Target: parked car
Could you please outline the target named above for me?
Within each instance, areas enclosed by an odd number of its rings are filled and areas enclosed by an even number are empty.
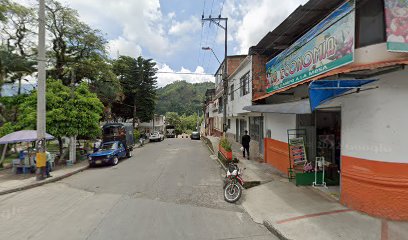
[[[90,154],[88,158],[89,164],[91,167],[97,165],[108,164],[113,165],[117,165],[120,159],[124,158],[128,156],[127,151],[124,145],[121,141],[110,141],[112,142],[108,142],[102,143],[100,147],[97,152]]]
[[[164,139],[164,135],[160,132],[154,132],[150,135],[149,140],[153,142],[154,141],[163,141]]]
[[[196,131],[195,131],[191,133],[190,137],[193,141],[195,139],[196,140],[200,140],[200,133]]]

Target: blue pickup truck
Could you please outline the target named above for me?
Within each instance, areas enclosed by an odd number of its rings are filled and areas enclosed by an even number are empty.
[[[96,165],[107,164],[113,165],[117,165],[120,159],[127,157],[127,153],[126,149],[124,145],[121,141],[113,141],[109,142],[106,142],[101,144],[100,148],[95,152],[89,155],[88,160],[91,167]]]

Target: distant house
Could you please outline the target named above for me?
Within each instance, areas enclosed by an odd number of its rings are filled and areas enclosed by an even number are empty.
[[[138,124],[138,130],[142,133],[151,133],[155,131],[159,131],[164,132],[165,130],[165,116],[163,115],[155,115],[153,119],[151,121],[147,122],[142,122]]]

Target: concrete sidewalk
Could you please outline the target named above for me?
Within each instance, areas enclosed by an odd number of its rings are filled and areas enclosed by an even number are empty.
[[[36,180],[35,174],[19,174],[17,175],[11,172],[11,169],[7,169],[0,171],[0,195],[2,195],[10,193],[28,189],[39,186],[49,183],[57,181],[87,169],[89,165],[87,161],[83,161],[78,163],[73,166],[65,166],[61,168],[55,170],[51,172],[52,177],[46,179],[41,181]]]
[[[298,187],[293,183],[288,181],[285,175],[282,174],[269,165],[252,160],[243,159],[242,154],[239,149],[239,145],[233,143],[233,155],[239,159],[241,168],[246,168],[243,175],[244,181],[260,181],[262,185],[245,190],[241,200],[241,204],[250,215],[255,222],[263,224],[272,232],[281,239],[302,240],[388,240],[408,240],[408,222],[396,222],[372,217],[357,211],[352,210],[345,207],[324,193],[318,193],[318,190],[312,190],[311,187]],[[219,137],[208,137],[213,145],[214,151],[218,151],[218,145]]]
[[[354,211],[343,206],[337,202],[318,194],[306,187],[296,187],[293,183],[286,181],[273,181],[266,184],[246,190],[243,197],[242,205],[251,216],[255,222],[262,223],[272,232],[282,239],[322,240],[333,239],[341,239],[348,240],[352,239],[377,240],[399,240],[408,239],[408,222],[394,222],[372,217],[357,211]]]
[[[243,177],[244,181],[249,182],[258,182],[262,184],[278,179],[284,178],[285,176],[268,164],[252,160],[248,160],[244,158],[242,152],[240,152],[240,147],[238,143],[234,142],[232,144],[233,156],[239,160],[238,166],[239,164],[240,169],[244,169],[243,172]],[[219,137],[207,136],[206,137],[212,144],[212,148],[214,152],[214,155],[217,155],[218,149]]]

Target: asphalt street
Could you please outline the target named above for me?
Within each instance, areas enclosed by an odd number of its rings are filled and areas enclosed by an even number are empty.
[[[162,142],[150,143],[141,148],[135,149],[132,158],[123,160],[116,166],[107,166],[92,168],[58,182],[32,189],[11,194],[0,196],[0,239],[12,240],[33,239],[49,240],[60,239],[110,239],[227,239],[277,239],[264,226],[254,222],[238,203],[230,204],[223,201],[222,182],[222,171],[216,161],[212,159],[207,148],[202,142],[185,139],[166,139]]]

